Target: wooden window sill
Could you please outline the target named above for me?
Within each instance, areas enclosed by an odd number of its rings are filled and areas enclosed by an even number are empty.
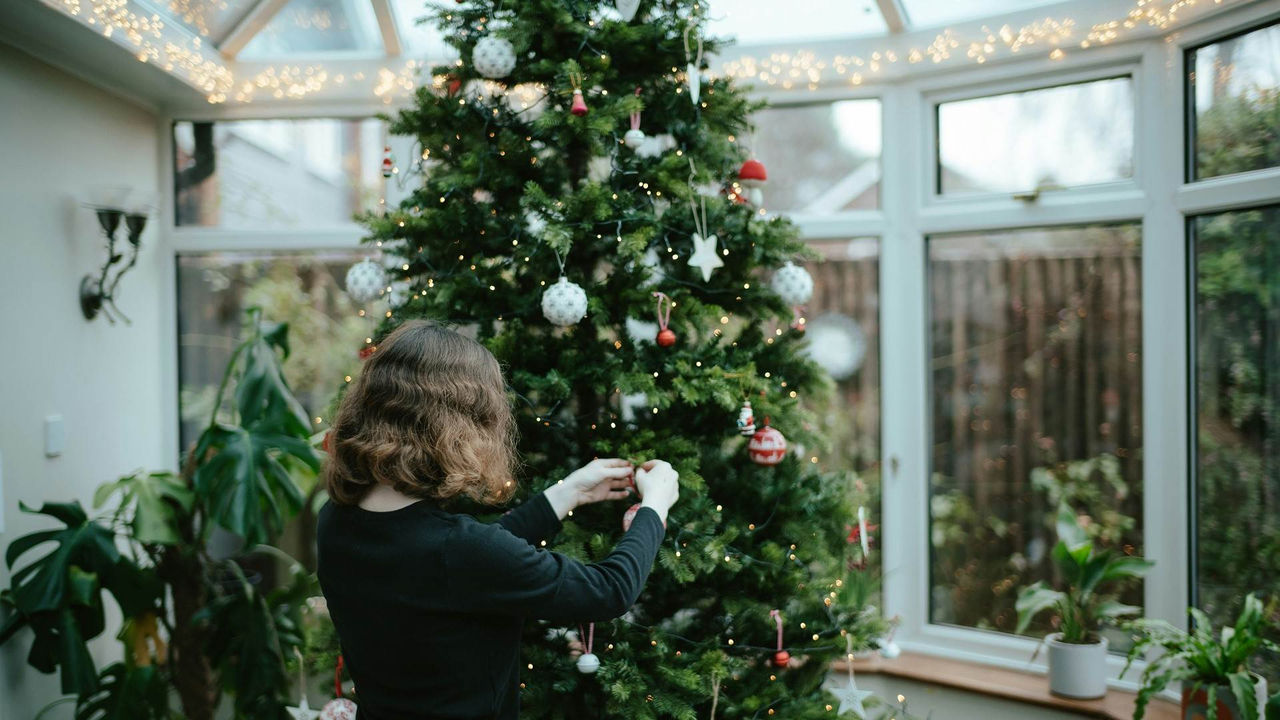
[[[1092,700],[1074,700],[1053,695],[1048,691],[1047,677],[1035,673],[989,666],[917,653],[904,652],[898,658],[886,659],[876,656],[852,661],[855,673],[887,675],[1078,714],[1082,716],[1107,720],[1132,720],[1136,695],[1131,692],[1113,689],[1103,698]],[[1174,703],[1158,699],[1149,704],[1144,720],[1179,720],[1179,707]],[[845,661],[835,661],[832,669],[844,673],[846,666]]]

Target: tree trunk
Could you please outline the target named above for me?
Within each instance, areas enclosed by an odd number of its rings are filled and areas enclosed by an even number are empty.
[[[193,616],[204,607],[207,599],[201,563],[197,556],[185,555],[179,547],[171,546],[166,549],[158,568],[159,575],[171,587],[173,602],[173,627],[171,649],[174,656],[171,672],[173,684],[179,694],[184,716],[189,720],[212,720],[220,692],[213,669],[204,651],[207,633],[193,622]]]

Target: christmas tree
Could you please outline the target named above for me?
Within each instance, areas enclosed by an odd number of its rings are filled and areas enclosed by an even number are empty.
[[[760,105],[726,79],[706,77],[706,60],[722,43],[704,35],[705,6],[693,0],[524,0],[518,3],[468,2],[436,8],[433,17],[462,59],[433,69],[433,82],[417,91],[413,105],[392,118],[391,132],[416,139],[411,163],[384,162],[384,175],[412,176],[418,184],[404,201],[366,217],[368,245],[384,258],[355,267],[348,286],[365,301],[387,289],[393,306],[364,351],[376,352],[377,339],[407,318],[429,318],[473,334],[503,362],[517,414],[526,493],[539,491],[595,457],[669,460],[681,474],[681,499],[670,516],[666,540],[642,598],[624,618],[584,629],[528,623],[521,694],[524,718],[656,718],[835,717],[837,699],[820,688],[831,660],[876,644],[885,628],[868,608],[867,547],[848,495],[847,477],[819,473],[820,433],[806,407],[831,385],[804,353],[802,306],[813,284],[798,262],[808,257],[792,226],[759,206],[764,167],[750,157],[750,114]],[[606,555],[622,533],[627,503],[591,505],[574,513],[551,549],[591,562]],[[594,674],[578,667],[572,649],[588,645],[601,664]]]

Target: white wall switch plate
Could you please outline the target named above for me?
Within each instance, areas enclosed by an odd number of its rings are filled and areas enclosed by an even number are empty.
[[[52,458],[60,456],[65,448],[65,426],[61,415],[50,415],[45,418],[44,429],[44,450],[47,457]]]

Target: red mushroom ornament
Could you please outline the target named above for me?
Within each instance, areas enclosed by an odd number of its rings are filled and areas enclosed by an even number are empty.
[[[741,185],[747,188],[747,196],[751,203],[758,206],[763,202],[763,196],[762,189],[767,181],[767,174],[764,164],[753,157],[744,162],[739,171],[738,178]]]

